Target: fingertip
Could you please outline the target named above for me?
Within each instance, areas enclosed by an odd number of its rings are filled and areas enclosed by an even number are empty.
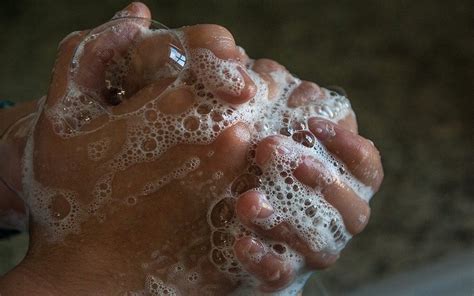
[[[312,82],[308,81],[302,81],[300,85],[292,92],[288,100],[287,105],[292,108],[296,108],[296,107],[308,105],[309,103],[324,99],[324,94],[320,87],[316,84]]]
[[[218,59],[234,61],[235,70],[239,72],[234,76],[232,81],[225,79],[224,83],[227,87],[216,87],[213,91],[221,98],[225,101],[231,104],[242,104],[250,100],[255,96],[257,89],[256,85],[243,66],[245,58],[245,53],[236,46],[233,36],[227,29],[218,25],[206,24],[190,26],[181,28],[186,37],[187,45],[190,49],[209,49]],[[233,86],[239,83],[238,90]]]
[[[358,134],[358,126],[356,116],[354,112],[352,110],[346,117],[338,121],[338,125],[355,134]]]
[[[312,254],[306,257],[306,264],[309,268],[313,269],[320,270],[326,269],[334,264],[338,259],[340,255],[322,251],[320,252],[312,253]]]
[[[280,259],[273,254],[269,253],[263,258],[259,264],[262,271],[261,279],[263,283],[260,287],[261,292],[274,292],[282,289],[289,285],[293,280],[295,276],[295,272],[291,264],[287,262]]]
[[[238,71],[242,76],[243,82],[243,86],[238,94],[222,90],[217,90],[216,92],[218,96],[229,103],[234,104],[242,104],[249,101],[255,96],[257,89],[256,85],[250,77],[246,70],[238,66]]]
[[[249,264],[253,264],[261,259],[260,257],[264,255],[265,249],[261,242],[254,238],[250,237],[245,237],[237,240],[234,244],[234,251],[239,261],[244,265],[248,266]]]
[[[237,60],[243,65],[247,65],[250,59],[245,50],[245,49],[237,45],[236,46],[238,53],[238,55]]]
[[[328,140],[336,135],[336,128],[337,128],[335,124],[327,120],[321,118],[315,117],[313,117],[308,120],[308,126],[310,130],[320,141],[324,142]]]
[[[218,58],[226,60],[230,59],[235,60],[239,58],[240,54],[236,47],[234,39],[231,33],[225,28],[221,26],[213,24],[200,24],[196,25],[183,27],[179,30],[182,30],[186,36],[187,44],[191,49],[204,48],[211,50]]]
[[[293,173],[296,178],[301,182],[306,185],[312,188],[317,187],[321,187],[333,181],[334,178],[324,165],[319,161],[310,156],[303,156],[301,162],[298,166]]]
[[[285,139],[285,137],[278,135],[270,136],[262,140],[258,145],[256,151],[256,163],[261,166],[266,165],[272,157],[275,152],[283,153],[287,153],[289,151],[288,148],[282,145]]]
[[[126,7],[120,11],[115,14],[113,18],[114,19],[122,17],[136,17],[150,19],[151,17],[151,13],[149,9],[144,3],[140,2],[132,2]]]
[[[327,120],[319,118],[310,118],[308,121],[309,127],[318,140],[323,143],[328,150],[343,161],[352,173],[365,184],[371,186],[374,191],[378,190],[383,178],[383,170],[379,151],[372,142]]]
[[[261,59],[257,59],[252,66],[252,69],[257,72],[262,73],[270,73],[274,72],[279,71],[287,73],[288,72],[286,68],[274,60],[262,58]]]
[[[281,289],[291,283],[294,277],[294,271],[291,265],[276,256],[270,252],[266,252],[265,248],[259,240],[249,237],[245,237],[236,241],[234,245],[234,251],[238,260],[249,273],[261,281],[260,289],[264,292],[272,292]]]
[[[354,191],[344,184],[337,182],[325,187],[322,192],[326,201],[330,203],[335,208],[336,208],[341,215],[346,229],[351,235],[355,235],[361,232],[365,227],[368,222],[370,214],[370,208],[367,202],[358,196]]]
[[[248,225],[252,223],[254,219],[263,219],[268,217],[273,214],[273,209],[269,202],[263,194],[256,191],[249,191],[242,194],[238,199],[236,203],[236,213],[238,217],[243,223]]]

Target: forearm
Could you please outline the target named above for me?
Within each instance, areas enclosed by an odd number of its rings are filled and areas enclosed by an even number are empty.
[[[35,112],[37,100],[21,103],[11,107],[0,109],[0,135],[2,135],[0,142],[0,164],[1,162],[0,171],[0,227],[11,228],[24,229],[26,225],[24,219],[25,209],[23,201],[17,195],[13,187],[18,187],[18,182],[11,182],[13,174],[17,172],[19,157],[15,157],[12,153],[19,142],[12,139],[5,134],[10,127],[16,122],[27,115]]]
[[[20,103],[8,108],[0,109],[0,133],[1,135],[14,123],[23,117],[35,111],[36,107],[37,100]]]

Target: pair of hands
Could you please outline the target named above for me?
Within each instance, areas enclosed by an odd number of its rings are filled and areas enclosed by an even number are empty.
[[[165,78],[146,80],[144,72],[163,63],[157,43],[137,45],[140,61],[132,59],[134,74],[125,78],[128,99],[119,102],[107,100],[99,103],[108,111],[93,117],[85,126],[66,124],[50,114],[64,105],[64,100],[70,93],[71,82],[106,99],[110,90],[104,80],[111,61],[134,43],[134,36],[140,32],[140,25],[148,25],[144,22],[126,24],[117,32],[106,33],[87,43],[77,65],[73,61],[88,32],[78,32],[70,35],[61,43],[48,96],[38,117],[27,151],[32,156],[29,188],[23,188],[31,212],[36,240],[60,239],[67,243],[65,249],[75,244],[134,256],[142,261],[155,250],[174,249],[178,254],[187,240],[204,238],[202,255],[207,256],[210,251],[208,243],[209,234],[205,215],[216,197],[208,192],[221,192],[248,167],[248,152],[252,145],[250,141],[251,127],[244,122],[234,121],[209,144],[179,143],[156,157],[142,158],[134,163],[124,161],[119,168],[113,166],[125,154],[130,143],[130,130],[135,127],[144,128],[146,121],[150,121],[141,110],[152,101],[157,114],[178,114],[195,106],[200,96],[186,85],[169,90],[175,79]],[[260,290],[273,291],[289,285],[298,273],[294,265],[265,246],[264,238],[284,244],[304,257],[305,267],[311,269],[322,269],[334,263],[339,255],[315,249],[303,239],[299,230],[284,222],[270,229],[263,229],[255,220],[270,217],[274,211],[263,193],[252,190],[239,195],[234,206],[235,214],[239,221],[257,235],[238,238],[232,246],[235,256],[244,269],[259,280]],[[252,61],[237,47],[231,34],[223,27],[212,25],[197,25],[182,28],[177,31],[185,39],[189,61],[195,59],[193,55],[203,48],[209,50],[219,59],[232,63],[241,74],[241,88],[236,92],[220,87],[221,83],[207,84],[206,88],[223,100],[222,104],[230,104],[236,108],[251,103],[259,87],[251,77],[253,72],[264,81],[268,89],[267,100],[277,102],[282,83],[272,73],[282,73],[288,82],[293,79],[284,67],[273,61],[264,59]],[[343,163],[350,173],[375,192],[379,189],[383,174],[378,151],[370,141],[358,135],[355,117],[352,112],[336,123],[315,116],[306,121],[307,128],[330,153]],[[327,170],[309,150],[304,150],[292,174],[299,182],[323,195],[326,201],[339,212],[349,233],[353,236],[364,229],[370,213],[368,203],[338,178],[326,183]],[[200,159],[199,169],[188,173],[185,179],[174,180],[175,186],[164,186],[161,190],[137,197],[136,193],[149,183],[164,177],[194,156]],[[283,135],[273,135],[262,140],[256,145],[255,162],[264,169],[276,154],[287,153],[289,138]],[[313,83],[302,81],[288,97],[288,106],[297,110],[324,99],[326,92]],[[119,16],[139,17],[143,21],[151,18],[148,8],[141,3],[133,3],[121,12]],[[92,160],[89,153],[91,145],[105,142],[107,146],[98,158]],[[188,267],[203,270],[210,264],[197,260],[188,262]],[[98,201],[93,190],[102,185],[106,187],[104,199]],[[220,272],[208,271],[205,283],[221,276]],[[188,257],[196,250],[191,249],[181,254]],[[75,108],[74,115],[88,104]],[[223,178],[214,178],[215,172],[220,172]],[[81,130],[81,134],[74,134],[74,128]],[[77,67],[71,76],[71,65]],[[118,269],[127,268],[118,263]],[[123,239],[126,232],[130,239]]]

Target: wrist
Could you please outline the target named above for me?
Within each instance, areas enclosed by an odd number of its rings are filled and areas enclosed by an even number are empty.
[[[54,285],[48,280],[33,271],[31,267],[31,263],[25,258],[19,265],[2,277],[0,279],[0,294],[5,296],[12,295],[59,295]]]
[[[53,245],[43,242],[35,244],[34,230],[27,256],[20,264],[0,279],[0,295],[4,296],[13,295],[88,295],[92,294],[105,295],[121,295],[125,287],[132,286],[133,277],[129,277],[129,272],[126,277],[120,278],[122,269],[117,266],[108,254],[101,254],[97,247],[93,252],[89,248],[80,246],[72,247],[67,243],[63,245]]]

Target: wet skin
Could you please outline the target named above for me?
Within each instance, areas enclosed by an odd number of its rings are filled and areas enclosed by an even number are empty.
[[[112,203],[100,211],[105,217],[104,221],[94,216],[82,222],[79,233],[66,236],[63,242],[51,244],[47,240],[47,230],[36,222],[33,214],[31,224],[31,245],[27,258],[18,268],[0,282],[0,290],[10,296],[24,277],[31,277],[32,288],[58,294],[65,293],[79,295],[92,291],[106,294],[143,289],[144,277],[143,263],[150,261],[150,254],[158,250],[170,258],[169,265],[183,259],[187,268],[199,270],[202,276],[201,286],[212,285],[213,292],[220,294],[228,292],[236,287],[208,261],[210,231],[207,225],[206,214],[212,199],[209,186],[196,190],[196,185],[204,183],[217,171],[222,171],[224,176],[213,184],[218,190],[226,188],[247,166],[246,154],[250,144],[249,128],[242,122],[225,129],[211,145],[178,145],[155,161],[140,163],[116,174],[113,183]],[[60,138],[53,130],[50,121],[42,114],[35,128],[35,174],[38,181],[49,186],[66,188],[79,192],[78,200],[84,206],[92,201],[91,191],[97,180],[108,172],[105,164],[119,151],[126,139],[126,125],[141,118],[135,117],[115,121],[93,133],[67,139]],[[344,162],[354,176],[377,192],[383,177],[379,153],[370,141],[358,135],[355,118],[352,114],[336,124],[315,117],[309,120],[309,130],[335,155]],[[350,234],[356,234],[363,230],[371,213],[368,204],[341,183],[321,183],[322,168],[312,155],[300,155],[303,160],[293,173],[302,184],[321,189],[327,201],[340,212]],[[264,230],[253,224],[254,217],[272,215],[272,210],[265,201],[265,196],[250,190],[239,197],[235,210],[240,221],[261,236],[285,243],[305,256],[308,269],[323,269],[334,263],[338,255],[315,252],[291,229],[283,223],[270,230]],[[248,237],[236,241],[234,247],[235,254],[247,271],[259,279],[261,283],[259,288],[265,291],[274,291],[286,286],[293,280],[297,272],[270,251],[265,250],[261,241]],[[208,48],[219,58],[240,61],[243,70],[248,58],[237,49],[232,35],[223,27],[212,25],[197,25],[181,29],[188,39],[190,48]],[[67,38],[60,47],[46,106],[52,106],[65,95],[69,68],[74,50],[88,32],[81,32]],[[123,201],[149,181],[165,175],[195,155],[201,159],[199,170],[202,174],[190,173],[184,182],[175,181],[157,192],[141,199],[134,206],[124,206]],[[112,108],[114,113],[128,112],[136,109],[161,92],[169,82],[165,81],[140,88],[135,95]],[[270,155],[284,143],[284,136],[276,135],[259,142],[257,150],[257,164],[264,166]],[[303,82],[289,99],[288,105],[295,108],[312,103],[305,100],[320,89],[315,83]],[[270,101],[275,82],[268,74],[276,68],[285,69],[274,61],[262,59],[254,63],[253,68],[268,84]],[[111,138],[111,148],[99,163],[91,161],[87,155],[87,144],[105,138]],[[91,57],[80,79],[94,84],[102,74],[101,66],[108,61],[94,59],[94,51],[84,52]],[[233,104],[245,104],[255,94],[255,85],[243,74],[246,85],[240,95],[220,93],[221,98]],[[176,97],[163,100],[159,107],[162,112],[172,113],[189,107],[191,101],[184,100],[176,105]],[[150,19],[150,11],[143,4],[133,4],[125,9],[132,15]],[[20,152],[25,142],[20,139],[11,139],[8,149],[10,154]],[[263,261],[254,262],[249,255],[256,252],[264,253]],[[67,205],[53,204],[58,212],[67,211]],[[97,46],[109,46],[108,41],[98,39]],[[18,176],[11,182],[21,190]],[[114,44],[126,46],[126,37]],[[328,133],[328,129],[334,129],[336,134]],[[362,215],[367,218],[363,221],[358,218]],[[112,284],[111,279],[122,284]],[[211,149],[215,153],[208,158]]]

